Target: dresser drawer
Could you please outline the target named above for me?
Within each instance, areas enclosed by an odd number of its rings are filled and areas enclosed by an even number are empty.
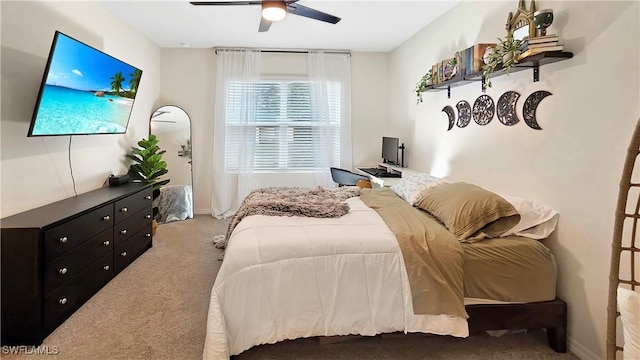
[[[117,224],[114,228],[114,245],[117,246],[122,243],[144,227],[149,225],[152,219],[152,208],[149,203],[149,206],[141,211],[133,215],[127,219]]]
[[[114,265],[116,274],[120,272],[148,248],[151,241],[151,225],[150,223],[144,228],[136,233],[123,243],[115,248],[114,253]]]
[[[109,204],[60,225],[51,228],[44,231],[45,246],[44,247],[45,251],[44,255],[45,263],[49,262],[80,244],[90,238],[113,226],[113,220],[114,216],[113,209],[113,205]]]
[[[89,265],[93,263],[109,252],[114,248],[112,229],[107,229],[98,235],[87,241],[65,254],[46,265],[45,272],[45,280],[44,284],[46,296],[58,287],[70,280],[80,273]]]
[[[152,186],[143,190],[133,194],[125,198],[115,202],[115,223],[117,224],[143,209],[148,206],[151,206],[152,200]]]
[[[113,253],[110,252],[92,264],[74,278],[70,282],[56,290],[50,295],[45,297],[44,306],[44,328],[50,330],[56,327],[113,277],[114,272],[113,267]]]

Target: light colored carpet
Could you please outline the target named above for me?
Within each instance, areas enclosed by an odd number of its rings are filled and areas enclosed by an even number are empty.
[[[213,236],[225,233],[229,220],[217,220],[204,214],[189,220],[159,225],[154,241],[154,246],[111,281],[47,338],[43,345],[58,351],[56,358],[61,360],[153,359],[200,359],[203,348],[209,297],[220,263],[216,258],[220,252],[212,243]],[[420,334],[359,337],[338,343],[320,344],[317,339],[302,339],[255,347],[237,356],[236,360],[271,359],[448,359],[532,359],[577,360],[573,354],[558,354],[549,348],[541,331],[493,337],[481,332],[463,340],[446,336],[432,336]],[[3,355],[2,359],[53,359],[45,355]]]

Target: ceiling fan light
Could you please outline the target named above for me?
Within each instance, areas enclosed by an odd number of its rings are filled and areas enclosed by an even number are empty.
[[[286,12],[285,3],[282,1],[262,1],[262,15],[266,20],[273,21],[278,21],[282,20],[286,16]]]

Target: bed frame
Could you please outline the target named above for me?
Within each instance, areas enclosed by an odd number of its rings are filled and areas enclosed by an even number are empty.
[[[468,321],[469,327],[469,331],[492,330],[501,330],[532,329],[545,328],[547,333],[548,342],[550,347],[557,352],[562,353],[566,353],[567,306],[565,302],[557,298],[555,300],[543,302],[516,304],[486,304],[468,305],[465,307],[469,317]]]
[[[484,304],[466,305],[465,308],[469,316],[468,323],[470,332],[488,330],[504,330],[537,329],[542,328],[546,329],[549,346],[558,353],[566,353],[567,304],[557,297],[555,300],[543,302],[515,304]],[[323,345],[350,340],[361,336],[358,335],[338,336],[318,337],[319,343]],[[238,357],[231,356],[232,360]]]

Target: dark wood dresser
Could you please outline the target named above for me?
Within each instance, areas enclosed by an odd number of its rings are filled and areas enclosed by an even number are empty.
[[[101,288],[145,251],[152,246],[151,228],[152,216],[152,184],[129,183],[115,187],[106,187],[5,218],[0,220],[1,312],[1,345],[37,345]]]

